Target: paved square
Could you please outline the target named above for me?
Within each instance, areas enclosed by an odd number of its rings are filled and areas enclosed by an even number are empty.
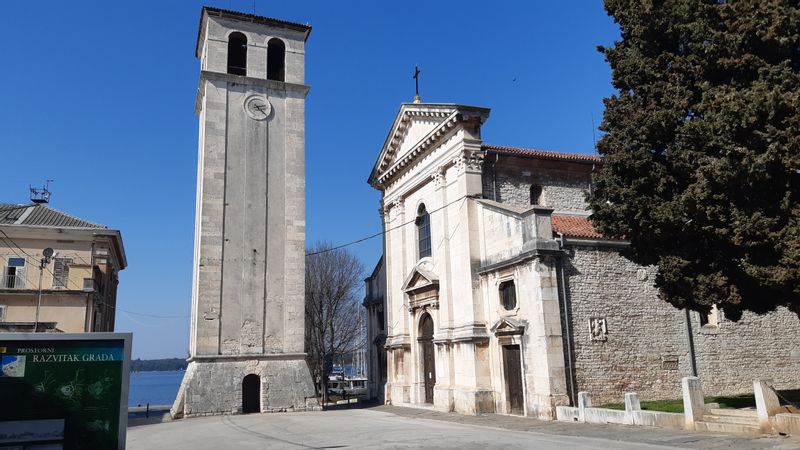
[[[509,449],[612,449],[616,450],[689,448],[694,449],[800,449],[800,440],[796,438],[776,437],[748,438],[712,433],[689,433],[676,430],[610,425],[595,425],[559,422],[546,422],[520,417],[490,415],[479,417],[457,415],[417,409],[387,406],[369,408],[300,413],[262,414],[205,417],[148,425],[132,426],[128,431],[128,448],[133,449],[290,449],[313,448],[443,448],[476,449],[498,448]]]

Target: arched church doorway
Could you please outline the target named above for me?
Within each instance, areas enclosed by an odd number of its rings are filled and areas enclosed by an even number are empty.
[[[245,376],[242,382],[242,413],[244,414],[260,412],[260,377],[254,374],[250,374]]]
[[[428,313],[424,313],[420,320],[418,341],[420,345],[423,371],[425,399],[425,403],[433,403],[433,391],[436,379],[435,366],[435,359],[433,339],[433,321],[431,317]]]

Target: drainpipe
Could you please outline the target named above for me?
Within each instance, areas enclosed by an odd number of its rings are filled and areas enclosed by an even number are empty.
[[[495,153],[495,160],[492,165],[492,180],[493,196],[493,200],[497,202],[496,187],[496,171],[495,167],[499,159],[499,154]]]
[[[562,251],[559,260],[559,284],[561,295],[562,306],[564,313],[564,320],[565,344],[567,352],[567,368],[569,397],[573,406],[577,405],[577,400],[575,396],[576,392],[576,385],[574,377],[573,357],[572,346],[571,316],[568,305],[566,286],[564,260],[567,255],[563,252],[565,245],[565,237],[563,233],[557,232],[559,239],[559,247]]]
[[[697,377],[698,375],[695,353],[695,347],[694,343],[690,312],[688,308],[685,311],[685,317],[688,340],[688,346],[691,365],[692,372],[692,376]]]

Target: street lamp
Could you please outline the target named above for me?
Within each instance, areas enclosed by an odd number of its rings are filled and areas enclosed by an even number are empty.
[[[38,298],[35,317],[34,332],[38,332],[38,327],[41,304],[42,294],[42,283],[43,271],[46,267],[54,253],[54,249],[47,247],[42,252],[43,257],[40,261],[39,269]]]

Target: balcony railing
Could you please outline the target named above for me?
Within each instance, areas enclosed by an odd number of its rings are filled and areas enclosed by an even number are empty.
[[[15,275],[3,275],[2,280],[2,288],[7,289],[25,289],[26,281],[25,276]]]

